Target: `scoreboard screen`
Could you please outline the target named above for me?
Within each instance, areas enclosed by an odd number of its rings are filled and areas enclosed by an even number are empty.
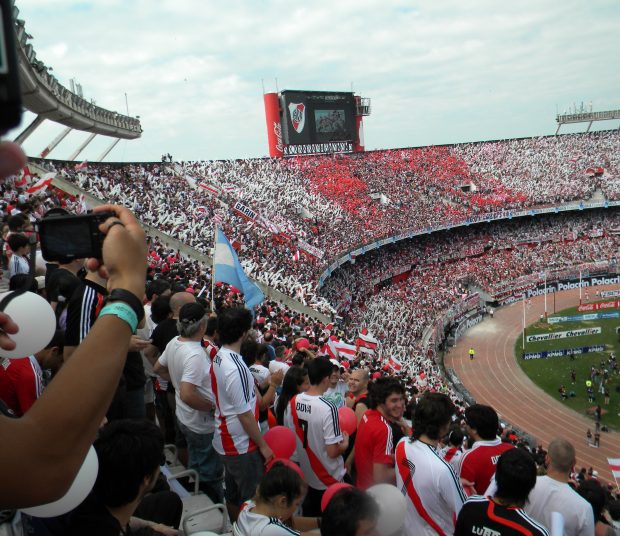
[[[331,142],[356,141],[356,103],[353,93],[345,92],[331,92],[286,90],[281,92],[281,119],[283,140],[286,145],[306,145]]]

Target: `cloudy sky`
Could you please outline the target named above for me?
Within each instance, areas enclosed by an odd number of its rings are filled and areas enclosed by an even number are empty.
[[[68,87],[72,77],[82,84],[85,97],[110,110],[125,113],[127,93],[130,115],[140,116],[144,132],[140,140],[119,142],[107,161],[152,161],[169,151],[175,159],[214,159],[264,156],[268,153],[261,81],[268,90],[292,89],[353,91],[372,100],[372,115],[365,120],[365,140],[367,149],[399,147],[550,134],[555,131],[555,113],[591,102],[594,110],[619,109],[620,5],[617,0],[528,0],[511,2],[440,0],[414,2],[403,0],[121,0],[15,0],[39,59],[53,68],[58,79]],[[63,127],[46,123],[24,144],[28,155],[37,155]],[[76,130],[49,157],[66,158],[87,135]],[[96,159],[111,140],[97,137],[80,158]],[[618,127],[617,122],[606,122],[598,128]],[[24,126],[34,117],[28,113],[24,118]]]

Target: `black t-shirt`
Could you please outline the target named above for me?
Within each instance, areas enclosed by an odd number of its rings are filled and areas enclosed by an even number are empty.
[[[154,330],[151,336],[152,343],[158,348],[160,354],[162,355],[168,343],[175,337],[179,335],[177,328],[177,320],[170,318],[168,318],[159,323]]]
[[[527,533],[536,536],[549,536],[546,528],[538,523],[526,514],[522,509],[505,507],[497,504],[488,498],[478,496],[468,499],[460,511],[455,528],[454,536],[464,536],[484,534],[500,534],[504,536],[522,536]]]
[[[75,290],[69,301],[67,312],[67,318],[65,336],[65,346],[78,346],[86,336],[92,327],[103,305],[103,301],[107,295],[107,289],[98,284],[86,279]]]

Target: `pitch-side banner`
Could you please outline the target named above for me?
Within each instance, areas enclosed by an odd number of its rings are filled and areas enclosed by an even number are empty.
[[[609,291],[601,291],[600,295],[603,298],[620,297],[620,290],[613,290]]]
[[[620,300],[614,300],[612,301],[596,303],[583,304],[578,306],[577,309],[580,312],[594,311],[610,309],[619,308],[620,306]]]
[[[601,327],[593,327],[591,328],[586,328],[575,330],[566,331],[550,333],[543,333],[534,335],[530,335],[526,337],[527,342],[536,342],[553,340],[599,334],[603,331]]]
[[[593,346],[589,346],[566,349],[561,349],[538,352],[532,352],[524,353],[522,357],[526,360],[537,359],[543,359],[573,355],[577,355],[595,352],[603,352],[605,349],[605,345],[595,345]]]
[[[580,315],[564,316],[549,317],[547,321],[551,324],[555,324],[569,322],[587,321],[591,321],[601,319],[605,319],[620,318],[620,312],[609,312],[607,313],[593,313]]]

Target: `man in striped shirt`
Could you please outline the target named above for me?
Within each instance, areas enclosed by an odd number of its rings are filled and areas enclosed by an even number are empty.
[[[309,487],[303,506],[303,515],[312,517],[321,515],[320,505],[323,494],[329,486],[342,481],[346,472],[342,455],[348,447],[348,435],[340,430],[338,411],[335,405],[323,397],[329,385],[329,381],[333,368],[332,362],[324,358],[318,357],[310,361],[308,368],[308,374],[311,385],[310,389],[293,397],[285,411],[284,424],[294,432],[296,437],[296,454]]]
[[[448,432],[454,407],[449,397],[443,394],[427,392],[419,401],[415,411],[413,426],[413,438],[402,438],[396,448],[395,458],[396,466],[396,482],[407,498],[407,508],[405,522],[405,534],[412,536],[427,535],[453,535],[456,518],[466,498],[465,493],[452,467],[442,459],[437,450],[438,441]]]
[[[236,521],[242,504],[253,497],[258,483],[264,472],[264,464],[273,458],[273,453],[262,437],[258,423],[259,400],[256,393],[253,376],[244,362],[240,353],[241,344],[251,327],[252,317],[249,310],[242,308],[229,308],[219,312],[217,319],[217,330],[222,347],[214,358],[210,371],[212,388],[215,398],[215,433],[212,446],[221,457],[225,470],[225,497],[230,520]]]

